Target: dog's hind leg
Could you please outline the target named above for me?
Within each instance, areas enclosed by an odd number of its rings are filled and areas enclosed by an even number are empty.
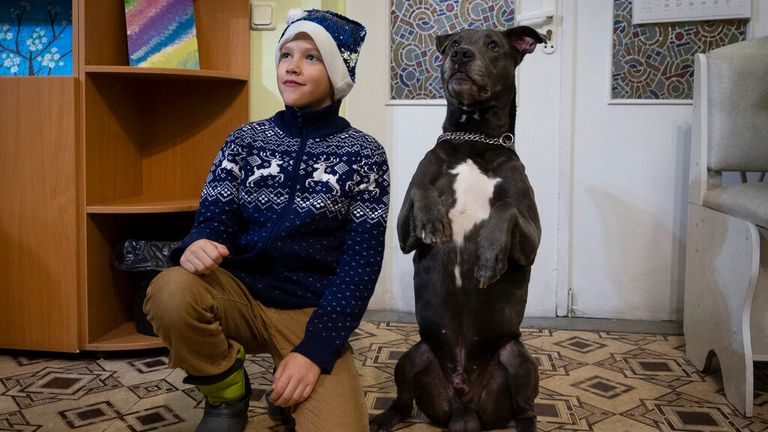
[[[431,349],[423,342],[419,342],[408,351],[399,359],[395,368],[395,381],[397,389],[397,397],[385,411],[370,420],[370,432],[387,432],[404,419],[411,415],[414,400],[418,392],[420,402],[428,402],[428,406],[420,407],[430,419],[437,421],[441,419],[432,419],[431,415],[435,414],[434,409],[435,399],[441,399],[448,400],[446,396],[435,398],[434,390],[446,387],[442,379],[438,362]],[[450,417],[450,404],[445,403],[443,420],[445,423]],[[438,382],[428,382],[430,378],[438,380]]]
[[[534,409],[534,404],[538,391],[539,378],[538,371],[538,366],[521,341],[514,340],[503,346],[499,353],[499,358],[507,373],[508,384],[511,396],[512,410],[516,424],[516,432],[536,432],[536,415]]]

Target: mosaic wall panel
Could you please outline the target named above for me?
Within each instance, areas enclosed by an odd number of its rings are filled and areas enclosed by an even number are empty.
[[[612,99],[674,100],[679,99],[693,99],[694,56],[698,53],[705,53],[711,50],[746,39],[746,20],[727,20],[632,25],[632,0],[615,0],[614,5],[612,80]]]
[[[391,17],[391,94],[393,99],[443,99],[443,92],[439,77],[441,57],[434,48],[434,39],[435,35],[452,33],[467,28],[492,28],[503,29],[512,27],[515,19],[514,0],[489,1],[485,0],[392,0]]]

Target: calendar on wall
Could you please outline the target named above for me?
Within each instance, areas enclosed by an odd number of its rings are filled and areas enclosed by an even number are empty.
[[[633,4],[632,19],[632,24],[640,24],[666,22],[694,21],[728,19],[745,19],[751,17],[751,0],[634,0]]]

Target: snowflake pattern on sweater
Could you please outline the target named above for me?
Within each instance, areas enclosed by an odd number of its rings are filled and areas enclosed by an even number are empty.
[[[352,127],[338,115],[338,103],[320,110],[304,112],[289,108],[268,119],[243,125],[230,135],[216,157],[205,183],[194,227],[174,254],[176,259],[190,243],[203,238],[224,244],[231,252],[221,265],[240,279],[255,298],[269,307],[290,308],[318,307],[307,324],[304,340],[293,349],[317,363],[325,373],[329,373],[366,309],[380,272],[389,203],[389,170],[384,149],[374,138]]]

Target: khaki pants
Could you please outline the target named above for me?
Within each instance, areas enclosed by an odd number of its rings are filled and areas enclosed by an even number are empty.
[[[156,332],[170,349],[170,367],[182,367],[189,375],[208,376],[222,373],[233,364],[240,345],[249,353],[270,353],[277,365],[303,338],[307,322],[314,308],[291,310],[268,308],[251,297],[246,288],[238,279],[223,269],[217,269],[206,275],[195,275],[178,266],[164,271],[153,280],[149,287],[144,309]],[[332,373],[321,375],[311,396],[293,409],[297,432],[327,431],[332,432],[362,432],[368,430],[367,410],[359,377],[354,362],[350,345],[336,363]]]

